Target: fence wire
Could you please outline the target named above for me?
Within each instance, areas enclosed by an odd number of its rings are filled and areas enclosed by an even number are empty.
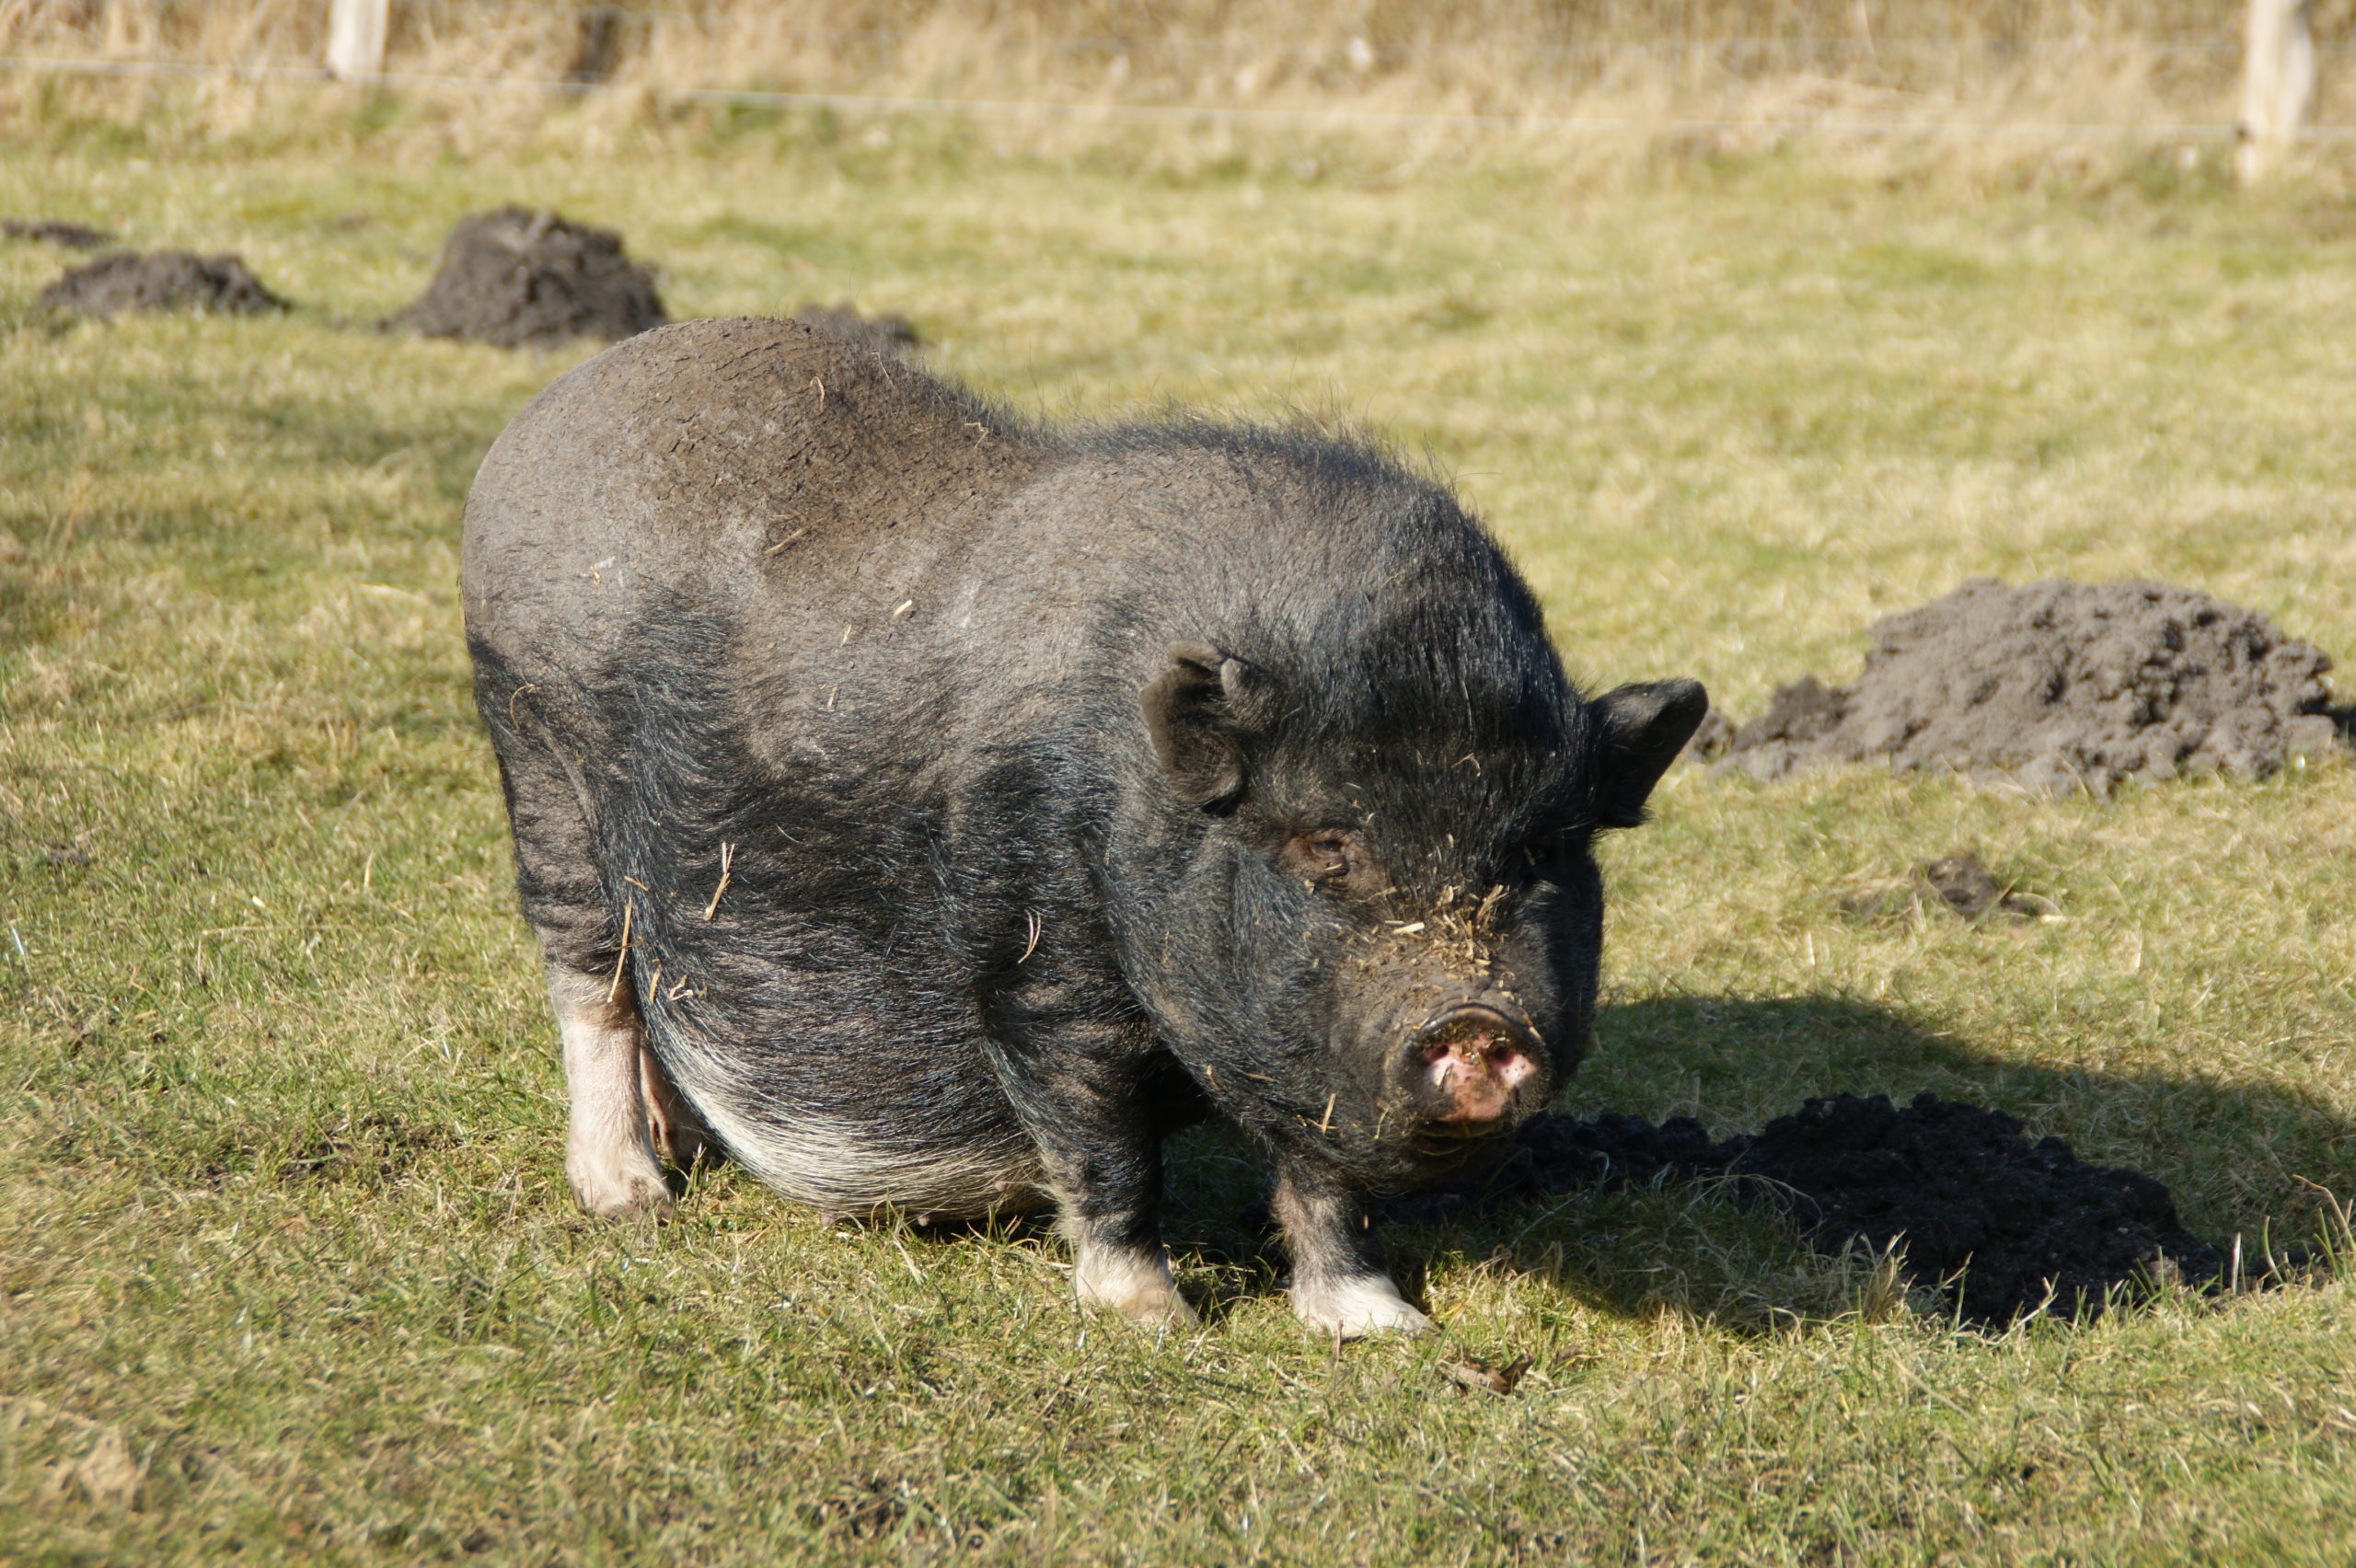
[[[1755,132],[1842,137],[1966,136],[2224,138],[2235,134],[2231,122],[2177,119],[1931,118],[1876,112],[1696,116],[1448,111],[1343,106],[1284,108],[1235,104],[826,90],[656,83],[645,84],[663,102],[875,114],[919,114],[1084,121],[1283,127],[1395,126],[1602,134]],[[1844,85],[1870,91],[1897,90],[1871,78],[1888,61],[2050,65],[2114,56],[2125,47],[2197,72],[2217,100],[2238,67],[2243,40],[2226,33],[2119,38],[1874,36],[1864,29],[1853,36],[1730,36],[1576,40],[1530,45],[1517,53],[1563,66],[1565,77],[1591,80],[1629,61],[1677,70],[1704,68],[1731,82],[1753,85],[1827,68]],[[534,0],[443,0],[431,10],[578,29],[603,41],[563,74],[398,69],[332,79],[318,60],[260,48],[248,59],[204,59],[157,52],[140,55],[16,53],[0,57],[0,71],[89,76],[189,76],[294,85],[332,81],[377,88],[558,95],[590,94],[620,79],[612,29],[666,24],[705,29],[744,13],[741,6]],[[1312,59],[1318,51],[1247,34],[1188,37],[1021,35],[1021,48],[1110,64],[1135,57],[1223,67],[1238,60]],[[1338,34],[1321,47],[1362,79],[1419,63],[1410,49]],[[890,55],[920,40],[909,29],[795,25],[794,37]],[[2303,131],[2308,140],[2338,140],[2356,135],[2356,124],[2316,124]],[[2327,63],[2356,56],[2356,41],[2319,41],[2315,52]]]

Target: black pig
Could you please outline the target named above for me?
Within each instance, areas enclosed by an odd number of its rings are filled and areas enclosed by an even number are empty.
[[[581,1204],[601,1216],[658,1212],[671,1203],[657,1153],[685,1160],[707,1134],[774,1190],[826,1208],[969,1215],[1052,1203],[1074,1251],[1078,1297],[1146,1320],[1187,1320],[1157,1231],[1162,1139],[1207,1113],[1232,1117],[1267,1151],[1299,1317],[1341,1334],[1426,1326],[1383,1272],[1363,1199],[1440,1175],[1540,1108],[1577,1061],[1590,1026],[1602,911],[1593,836],[1630,824],[1706,706],[1690,680],[1623,687],[1588,701],[1565,680],[1525,584],[1446,491],[1360,446],[1299,434],[1190,422],[1072,432],[1036,428],[862,346],[788,321],[697,321],[641,335],[562,377],[514,420],[486,458],[467,507],[463,592],[479,702],[502,763],[524,906],[543,947],[572,1098],[567,1173]]]

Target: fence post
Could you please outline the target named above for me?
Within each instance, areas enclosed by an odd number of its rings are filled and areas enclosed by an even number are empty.
[[[325,66],[331,76],[345,79],[372,76],[382,72],[387,39],[389,0],[333,0]]]
[[[2236,172],[2245,184],[2258,179],[2278,165],[2294,144],[2312,103],[2316,84],[2316,63],[2310,29],[2310,0],[2248,0],[2242,104],[2237,128]]]

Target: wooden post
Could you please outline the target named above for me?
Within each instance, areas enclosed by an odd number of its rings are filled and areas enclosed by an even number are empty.
[[[375,76],[382,72],[387,30],[389,0],[333,0],[325,67],[329,75],[341,80]]]
[[[2238,176],[2246,184],[2261,179],[2279,164],[2295,143],[2312,104],[2316,84],[2316,63],[2310,29],[2310,0],[2249,0],[2246,22],[2245,67],[2235,164]]]

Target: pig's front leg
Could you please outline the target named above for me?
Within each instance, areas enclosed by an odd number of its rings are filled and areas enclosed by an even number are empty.
[[[1105,1093],[1102,1086],[1078,1081],[1081,1074],[1057,1074],[1063,1080],[1034,1115],[1027,1113],[1058,1209],[1058,1227],[1072,1249],[1074,1290],[1082,1306],[1107,1309],[1136,1321],[1184,1326],[1197,1320],[1175,1286],[1158,1224],[1162,1173],[1159,1145],[1145,1106],[1132,1090]]]
[[[1403,1298],[1385,1268],[1380,1249],[1358,1195],[1298,1163],[1281,1160],[1270,1208],[1282,1228],[1292,1266],[1291,1299],[1297,1317],[1319,1332],[1350,1338],[1381,1332],[1418,1333],[1431,1327],[1431,1320]]]
[[[1039,1150],[1048,1187],[1058,1207],[1058,1228],[1072,1249],[1074,1288],[1080,1303],[1143,1322],[1189,1326],[1197,1320],[1175,1286],[1158,1224],[1162,1175],[1152,1075],[1139,1069],[1139,1057],[1151,1048],[1140,1024],[1092,1018],[1053,988],[1043,987],[1023,997],[1028,1006],[999,1008],[993,1028],[1002,1084]]]
[[[1178,1292],[1159,1231],[1158,1209],[1161,1175],[1158,1150],[1150,1141],[1141,1147],[1102,1147],[1091,1153],[1048,1154],[1047,1162],[1058,1204],[1059,1228],[1073,1250],[1075,1294],[1083,1306],[1111,1309],[1137,1322],[1192,1326],[1196,1317]]]

